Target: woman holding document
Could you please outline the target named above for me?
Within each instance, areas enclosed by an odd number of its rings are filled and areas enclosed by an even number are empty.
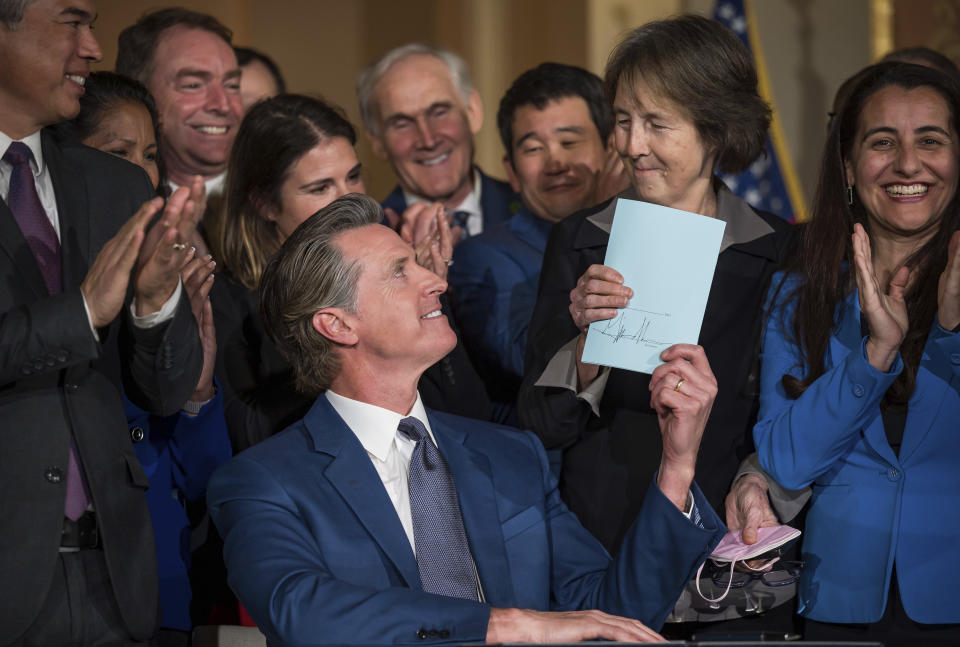
[[[726,221],[726,227],[699,338],[720,387],[702,442],[695,478],[714,507],[720,511],[740,461],[754,450],[750,433],[756,414],[756,356],[762,302],[770,277],[790,249],[790,225],[775,216],[755,211],[726,188],[714,172],[739,172],[749,167],[764,150],[771,111],[757,93],[757,77],[749,54],[733,33],[715,22],[693,15],[646,24],[627,35],[609,58],[604,85],[615,114],[614,144],[624,163],[633,185],[619,197],[645,201]],[[639,508],[644,491],[658,467],[660,437],[656,413],[649,405],[649,375],[580,362],[588,324],[614,318],[633,292],[616,271],[603,265],[616,198],[555,224],[546,249],[535,311],[530,325],[525,376],[519,399],[521,421],[539,434],[548,449],[564,449],[560,488],[570,509],[611,550],[615,550]],[[661,268],[664,275],[683,271],[683,249],[678,249],[676,266]]]
[[[759,421],[753,431],[761,465],[780,483],[791,488],[813,486],[802,553],[806,563],[798,592],[800,613],[807,618],[806,637],[821,640],[881,641],[888,645],[956,645],[960,639],[960,609],[954,588],[960,577],[960,523],[955,512],[960,506],[960,281],[960,204],[957,193],[960,165],[960,90],[949,77],[932,69],[904,63],[880,63],[863,72],[835,120],[826,145],[814,217],[800,236],[799,252],[785,274],[774,276],[763,343]]]

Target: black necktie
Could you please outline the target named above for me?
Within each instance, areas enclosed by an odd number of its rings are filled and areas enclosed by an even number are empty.
[[[430,438],[422,422],[413,416],[400,421],[398,430],[416,443],[410,460],[409,483],[410,500],[417,560],[423,588],[426,592],[472,600],[478,600],[476,573],[466,534],[453,478],[445,459]]]

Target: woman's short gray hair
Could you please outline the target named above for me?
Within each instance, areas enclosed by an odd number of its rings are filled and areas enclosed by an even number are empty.
[[[360,115],[367,131],[375,135],[379,135],[379,107],[375,105],[372,97],[374,88],[393,65],[412,55],[426,55],[439,59],[448,69],[452,80],[459,93],[464,104],[468,102],[473,91],[472,81],[468,67],[460,57],[448,50],[419,43],[411,43],[392,49],[362,70],[358,78],[357,91]]]
[[[361,269],[360,262],[344,259],[336,239],[343,232],[381,222],[383,215],[380,205],[370,197],[358,194],[349,194],[338,199],[314,214],[296,229],[266,266],[260,281],[260,309],[266,332],[293,368],[297,389],[314,396],[327,388],[340,370],[339,346],[313,328],[313,315],[323,308],[341,308],[350,312],[356,312],[357,284]]]

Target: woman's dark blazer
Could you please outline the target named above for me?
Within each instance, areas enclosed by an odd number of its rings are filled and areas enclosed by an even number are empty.
[[[570,389],[535,386],[554,353],[579,334],[568,311],[570,292],[590,264],[603,264],[609,235],[588,218],[613,207],[615,199],[574,215],[554,226],[546,248],[535,310],[529,330],[524,381],[519,396],[519,413],[522,423],[539,435],[548,449],[564,449],[560,492],[584,525],[613,552],[640,508],[645,486],[658,468],[662,444],[656,413],[650,408],[649,375],[613,368],[599,403],[599,416]],[[705,312],[699,343],[703,346],[720,387],[703,437],[697,464],[696,478],[712,507],[720,511],[740,461],[754,450],[751,433],[757,410],[757,354],[762,304],[769,278],[791,249],[792,225],[768,213],[756,212],[724,187],[718,191],[718,217],[729,221],[724,241],[751,230],[769,232],[751,240],[729,244],[720,253]],[[662,270],[666,272],[683,272],[682,263]]]

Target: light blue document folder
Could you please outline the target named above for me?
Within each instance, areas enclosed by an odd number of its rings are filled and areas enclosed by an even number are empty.
[[[595,322],[589,327],[582,362],[650,373],[662,362],[658,355],[669,346],[679,343],[697,344],[725,226],[723,221],[675,209],[633,200],[619,199],[615,212],[604,264],[617,270],[624,278],[624,284],[634,291],[633,297],[614,319]]]

